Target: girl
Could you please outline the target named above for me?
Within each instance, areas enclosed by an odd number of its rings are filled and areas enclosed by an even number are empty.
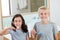
[[[5,29],[0,32],[0,35],[5,35],[10,33],[12,37],[12,40],[29,40],[28,36],[28,32],[27,25],[26,25],[24,20],[22,16],[23,15],[17,14],[13,17],[12,21],[11,26],[12,24],[12,27]]]
[[[48,20],[48,19],[50,15],[48,8],[47,8],[43,6],[38,9],[39,16],[41,20],[41,22],[37,22],[34,27],[34,28],[31,32],[31,33],[33,36],[33,38],[35,34],[36,35],[37,33],[38,37],[38,40],[58,40],[57,36],[57,32],[58,32],[56,27],[58,27],[53,23]]]

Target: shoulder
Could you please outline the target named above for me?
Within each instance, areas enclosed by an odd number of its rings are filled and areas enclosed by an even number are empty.
[[[50,22],[50,23],[52,27],[53,28],[57,28],[57,27],[56,23],[52,22]]]
[[[57,24],[53,22],[49,22],[51,23],[50,24],[55,25]]]
[[[35,30],[39,28],[41,24],[39,23],[41,22],[36,22],[34,26],[34,28]]]
[[[40,25],[40,22],[36,22],[35,25]]]
[[[8,31],[11,35],[14,31],[12,30],[8,30]]]

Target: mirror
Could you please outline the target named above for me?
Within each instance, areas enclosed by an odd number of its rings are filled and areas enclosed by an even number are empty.
[[[9,0],[10,12],[11,15],[14,15],[16,13],[23,13],[32,12],[36,12],[40,6],[47,6],[47,0]]]
[[[27,12],[37,12],[37,11],[40,6],[44,6],[48,7],[49,6],[48,3],[49,3],[48,0],[1,0],[2,8],[2,16],[8,16],[15,15],[17,13],[25,13],[23,14],[27,13],[30,14]]]
[[[27,20],[27,22],[26,22],[29,27],[31,25],[32,28],[35,22],[40,19],[36,18],[38,16],[36,15],[37,13],[34,13],[34,12],[37,12],[38,9],[40,6],[44,6],[45,5],[47,7],[47,0],[10,0],[8,2],[9,3],[9,13],[10,14],[9,17],[7,17],[6,18],[5,17],[3,18],[3,28],[7,28],[9,25],[11,26],[10,23],[11,22],[11,15],[15,15],[16,13],[27,13],[27,14],[31,14],[31,15],[26,15],[26,16],[24,16],[25,17],[27,16],[27,18],[30,18],[30,20]],[[33,24],[32,25],[30,24],[30,20],[32,20],[33,21]],[[27,12],[33,12],[32,14]],[[5,0],[4,2],[8,0]],[[30,30],[33,28],[29,29]],[[32,14],[34,14],[32,15]],[[5,25],[5,24],[7,24]],[[4,13],[5,14],[5,13]],[[34,16],[33,16],[34,15]],[[36,17],[35,16],[36,16]],[[33,19],[33,20],[32,20]],[[10,21],[9,20],[10,20]],[[32,23],[32,22],[31,23]],[[8,23],[9,23],[9,24]]]
[[[37,15],[36,16],[34,12],[37,12],[38,9],[38,7],[45,5],[47,7],[47,0],[9,0],[9,10],[10,10],[10,15],[14,15],[15,13],[28,13],[29,15],[24,15],[24,17],[26,17],[28,21],[26,21],[27,24],[28,25],[30,26],[30,25],[33,26],[34,25],[34,22],[35,22],[40,19],[37,18]],[[58,11],[59,8],[59,5],[54,5],[55,2],[54,2],[54,0],[53,0],[53,2],[52,1],[50,6],[52,7],[50,9],[51,9],[51,17],[50,18],[52,18],[50,21],[52,21],[58,24],[58,25],[60,25],[60,22],[59,21],[60,19],[59,19],[59,15],[58,15],[60,11]],[[3,28],[4,28],[10,25],[10,24],[7,23],[10,23],[11,21],[8,21],[11,20],[11,17],[6,17],[6,18],[3,18],[3,23],[5,24],[3,25],[4,27]],[[32,13],[33,15],[30,15],[30,13],[27,12],[33,12],[33,13]],[[28,20],[28,18],[33,18]],[[31,23],[33,22],[33,24],[31,25]],[[58,3],[59,1],[58,2],[56,1],[57,2],[56,4]],[[32,20],[32,22],[29,21]],[[57,15],[56,13],[58,13]],[[4,2],[5,2],[6,0]],[[21,3],[21,2],[23,2]],[[52,10],[52,9],[54,9]],[[55,15],[53,16],[53,15]],[[35,21],[33,22],[33,21]],[[30,23],[28,24],[28,23]],[[5,7],[5,6],[4,6]],[[56,11],[57,10],[57,11]],[[34,13],[34,14],[33,13]],[[36,14],[37,14],[37,13]],[[27,16],[27,17],[26,16]],[[33,19],[33,20],[32,20]],[[58,19],[58,20],[57,20]],[[32,29],[32,28],[31,29]],[[30,30],[30,29],[29,29]],[[59,31],[60,31],[60,30]]]

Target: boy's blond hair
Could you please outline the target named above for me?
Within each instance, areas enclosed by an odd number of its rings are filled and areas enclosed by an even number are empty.
[[[38,14],[40,10],[48,10],[50,9],[45,6],[42,6],[38,8]]]

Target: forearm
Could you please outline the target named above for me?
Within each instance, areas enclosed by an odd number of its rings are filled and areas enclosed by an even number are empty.
[[[55,40],[58,40],[58,36],[56,34],[54,37]]]
[[[10,27],[10,28],[5,29],[0,32],[0,35],[5,35],[9,33],[8,31],[11,30],[16,29],[14,27]]]
[[[29,38],[26,39],[29,40]]]
[[[29,36],[27,34],[26,40],[29,40]]]
[[[0,36],[8,34],[8,30],[10,29],[5,29],[0,32]]]
[[[2,33],[0,31],[0,36],[2,36]]]

